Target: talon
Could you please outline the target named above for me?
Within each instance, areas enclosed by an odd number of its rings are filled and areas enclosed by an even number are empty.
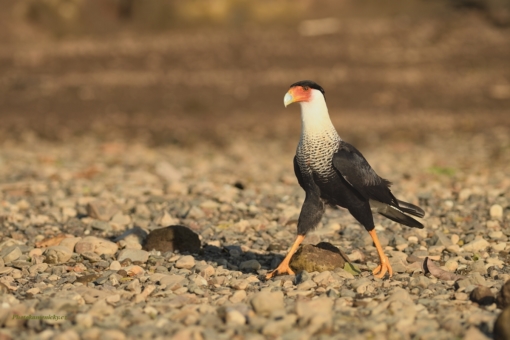
[[[299,245],[301,244],[305,237],[304,235],[298,235],[294,243],[284,259],[277,268],[266,275],[266,280],[271,278],[279,274],[284,274],[295,275],[295,274],[289,265],[293,254],[295,253],[298,248]]]
[[[381,260],[381,264],[373,270],[373,275],[378,278],[383,278],[385,275],[387,271],[390,277],[393,275],[393,271],[388,259],[385,255]]]
[[[282,274],[295,275],[295,274],[288,264],[284,264],[283,261],[277,268],[266,275],[266,280],[278,275]]]

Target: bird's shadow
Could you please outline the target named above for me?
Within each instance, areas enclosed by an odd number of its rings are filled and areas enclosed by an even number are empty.
[[[275,253],[269,250],[263,254],[247,251],[243,251],[240,245],[235,244],[219,246],[202,243],[199,252],[195,253],[175,251],[171,254],[192,255],[196,261],[204,261],[208,263],[214,263],[228,270],[234,271],[238,271],[244,274],[252,274],[264,277],[266,272],[273,269],[283,260],[284,256],[279,253]],[[148,233],[139,227],[135,227],[125,231],[121,235],[110,238],[114,242],[118,242],[131,235],[135,235],[143,246],[147,237]],[[170,256],[169,252],[161,252],[166,259]]]

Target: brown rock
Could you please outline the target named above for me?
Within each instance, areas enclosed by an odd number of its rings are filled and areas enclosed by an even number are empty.
[[[510,305],[510,280],[509,280],[505,282],[497,296],[496,300],[497,306],[498,308],[503,309]]]
[[[304,270],[308,272],[315,272],[332,271],[336,268],[343,268],[345,263],[346,262],[350,262],[346,254],[336,247],[329,243],[325,242],[322,242],[316,245],[305,245],[299,248],[292,258],[290,264],[290,266],[294,271],[299,272]]]
[[[498,317],[494,325],[494,340],[506,340],[510,339],[510,307],[506,307]]]
[[[143,249],[149,251],[154,249],[158,251],[165,252],[174,251],[196,253],[200,250],[201,244],[198,235],[187,227],[179,225],[174,225],[151,231],[147,237]]]
[[[480,305],[490,305],[494,302],[495,298],[493,293],[492,292],[488,287],[482,286],[478,286],[471,292],[470,296],[470,300],[479,304]]]

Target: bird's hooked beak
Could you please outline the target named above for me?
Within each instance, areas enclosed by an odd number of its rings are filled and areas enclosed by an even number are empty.
[[[297,102],[309,101],[311,97],[311,91],[309,87],[304,88],[301,86],[293,86],[295,87],[291,87],[284,97],[284,103],[285,107],[286,107],[291,104]]]

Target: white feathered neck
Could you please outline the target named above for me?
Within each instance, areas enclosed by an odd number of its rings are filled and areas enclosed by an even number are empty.
[[[322,93],[318,90],[312,89],[311,99],[307,102],[300,102],[301,108],[302,132],[302,137],[331,137],[336,139],[339,138],[335,128],[332,123],[329,114],[325,99]]]

